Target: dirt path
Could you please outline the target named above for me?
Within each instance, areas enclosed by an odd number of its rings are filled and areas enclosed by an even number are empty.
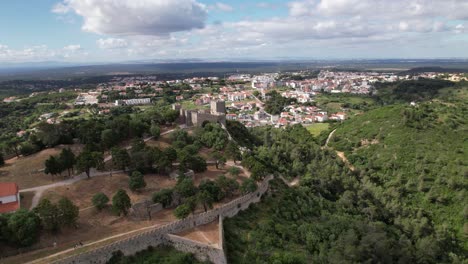
[[[87,179],[87,174],[83,173],[79,175],[69,179],[51,184],[25,189],[20,190],[20,193],[27,192],[34,192],[34,195],[32,199],[31,208],[29,209],[32,209],[37,206],[43,193],[47,190],[51,188],[59,187],[73,184],[77,182],[82,180]],[[105,172],[99,172],[93,171],[90,173],[90,177],[96,177],[109,175],[110,173],[109,171]],[[122,171],[114,171],[111,173],[120,173],[124,171]]]
[[[327,147],[329,142],[336,130],[335,128],[329,135],[324,146],[325,147]]]
[[[87,179],[87,175],[83,172],[82,174],[76,175],[69,179],[54,183],[46,185],[30,188],[20,190],[20,193],[27,192],[34,192],[34,193],[30,210],[37,206],[43,193],[48,189],[63,186],[70,185],[75,183],[81,180]],[[110,171],[104,172],[91,171],[90,177],[95,177],[109,175]],[[172,129],[161,133],[161,136],[174,132],[177,129]],[[110,154],[104,158],[104,162],[108,162],[113,158]],[[144,139],[144,142],[146,142],[153,139],[155,137],[149,137]],[[125,150],[130,150],[133,146],[127,146]],[[123,171],[114,171],[111,173],[119,173]]]
[[[251,174],[250,171],[249,171],[246,169],[241,165],[235,164],[234,161],[230,160],[226,162],[226,165],[233,167],[236,167],[242,170],[243,173],[246,177],[250,178]]]
[[[299,184],[300,180],[298,177],[295,178],[290,182],[285,178],[281,175],[280,177],[283,182],[289,187],[293,187]]]
[[[344,153],[345,152],[336,151],[337,154],[340,158],[347,166],[352,172],[353,170],[354,172],[355,168],[349,161],[346,157]]]

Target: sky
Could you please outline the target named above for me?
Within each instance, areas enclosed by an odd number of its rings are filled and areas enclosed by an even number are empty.
[[[2,0],[0,4],[0,63],[14,63],[55,61],[76,63],[137,61],[142,60],[173,60],[190,59],[223,60],[262,59],[266,60],[289,59],[354,59],[387,58],[468,58],[468,0],[272,0],[268,1],[244,0],[42,0]]]

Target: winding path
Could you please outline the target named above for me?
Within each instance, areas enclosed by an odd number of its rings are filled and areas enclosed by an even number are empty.
[[[329,135],[324,146],[325,147],[327,147],[330,140],[337,129],[334,129]]]
[[[349,161],[346,157],[344,152],[341,152],[337,150],[334,151],[336,152],[338,157],[342,160],[351,171],[355,171],[355,168]],[[334,129],[329,135],[324,146],[321,148],[327,148],[330,140],[337,129]]]

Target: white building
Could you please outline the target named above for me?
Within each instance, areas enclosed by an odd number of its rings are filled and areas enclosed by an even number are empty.
[[[116,100],[115,103],[116,106],[129,105],[144,105],[152,103],[150,98],[138,98],[136,99],[120,100]]]

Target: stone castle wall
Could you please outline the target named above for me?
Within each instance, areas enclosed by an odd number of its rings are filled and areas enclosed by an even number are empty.
[[[205,261],[210,261],[217,264],[227,264],[226,256],[222,248],[210,246],[206,244],[191,240],[181,237],[168,234],[166,239],[168,240],[167,244],[172,246],[176,249],[183,252],[193,253],[198,260]]]
[[[274,177],[270,175],[261,183],[255,192],[247,194],[228,203],[218,208],[182,219],[137,235],[132,237],[115,242],[109,245],[76,255],[54,262],[60,264],[71,263],[76,264],[80,263],[101,264],[106,263],[111,257],[113,252],[120,251],[127,255],[132,255],[138,252],[146,249],[150,246],[155,247],[162,244],[172,244],[175,240],[169,234],[179,233],[193,228],[197,226],[203,225],[224,217],[233,217],[240,211],[247,209],[253,203],[259,202],[263,194],[268,190],[269,182]],[[210,249],[204,251],[202,247],[197,247],[197,250],[202,250],[196,254],[206,256],[215,263],[226,263],[224,262],[218,262],[220,257]],[[183,240],[178,239],[176,244],[180,250],[193,250],[192,244],[182,246]],[[221,247],[220,251],[223,251]]]
[[[153,214],[155,214],[164,209],[163,205],[159,203],[154,203],[150,201],[145,201],[137,203],[136,203],[132,205],[129,212],[129,216],[133,218],[134,219],[142,220],[146,220],[151,216],[152,218]]]

